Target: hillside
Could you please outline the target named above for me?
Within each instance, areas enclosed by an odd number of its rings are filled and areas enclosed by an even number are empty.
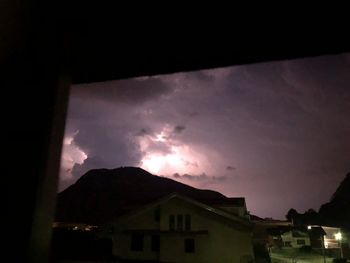
[[[330,199],[330,201],[322,205],[317,213],[314,209],[310,209],[301,214],[294,209],[293,208],[289,210],[286,216],[287,220],[292,220],[296,224],[304,225],[317,224],[329,226],[339,227],[346,228],[350,230],[350,173],[348,173],[340,184],[335,192]]]
[[[58,194],[56,213],[55,221],[68,222],[77,222],[99,224],[108,221],[129,211],[134,208],[144,205],[170,193],[176,192],[205,203],[210,203],[214,201],[223,200],[228,198],[217,192],[209,190],[201,190],[178,182],[170,179],[153,175],[140,168],[130,167],[122,167],[115,169],[100,169],[90,170],[80,178],[77,182]]]
[[[345,227],[350,229],[350,173],[348,173],[345,178],[341,183],[334,194],[329,202],[321,206],[319,212],[319,216],[323,224],[339,226]]]

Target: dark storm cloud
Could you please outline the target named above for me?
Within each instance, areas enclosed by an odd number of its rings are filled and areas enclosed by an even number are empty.
[[[185,126],[180,125],[176,125],[178,126],[175,126],[173,132],[177,134],[178,134],[182,133],[185,129]]]
[[[84,99],[89,99],[94,98],[95,100],[99,99],[105,101],[113,103],[142,103],[150,99],[154,99],[164,94],[166,94],[171,90],[169,86],[164,85],[161,79],[154,77],[144,77],[146,78],[134,79],[129,79],[114,81],[109,81],[97,83],[87,84],[80,84],[75,86],[72,90],[73,96],[78,96]]]
[[[236,170],[236,168],[232,166],[228,166],[227,165],[226,170],[231,171]]]
[[[272,204],[276,201],[268,197],[275,188],[286,201],[286,206],[302,206],[302,210],[312,206],[317,209],[320,203],[327,201],[327,196],[332,193],[343,175],[349,170],[350,142],[350,129],[348,119],[350,115],[349,64],[342,56],[329,56],[322,58],[321,66],[317,66],[319,58],[273,63],[267,63],[238,67],[227,75],[224,80],[211,78],[209,84],[199,78],[193,79],[187,77],[186,84],[195,88],[185,90],[178,100],[178,111],[189,112],[194,108],[201,114],[191,121],[191,125],[186,125],[186,137],[182,139],[187,143],[207,145],[208,153],[214,150],[221,153],[224,160],[226,156],[234,156],[238,161],[241,175],[250,183],[238,182],[244,188],[228,185],[221,185],[220,189],[225,192],[240,193],[241,189],[247,189],[241,194],[255,199],[255,209],[262,214],[267,212],[258,209],[259,205],[256,196],[265,196]],[[291,185],[307,196],[305,203],[299,194],[285,196]],[[312,191],[307,190],[318,184],[324,185]],[[313,170],[312,174],[306,171],[306,167]],[[283,217],[282,213],[274,216]],[[251,185],[259,186],[253,189]],[[256,178],[250,182],[250,178]],[[302,185],[297,184],[302,181]]]
[[[82,174],[91,169],[96,168],[113,168],[125,165],[135,165],[139,162],[140,156],[137,145],[123,132],[123,129],[116,127],[105,127],[105,123],[94,122],[92,125],[80,124],[80,128],[79,133],[75,136],[74,141],[88,156],[82,165],[76,163],[72,173],[75,179],[79,178]]]
[[[73,142],[89,157],[81,164],[75,164],[72,171],[72,178],[68,177],[65,181],[74,182],[87,171],[94,168],[113,168],[128,165],[133,166],[138,165],[141,157],[139,147],[132,136],[142,129],[127,115],[120,108],[116,108],[98,100],[80,100],[76,103],[76,97],[70,100],[69,112],[66,127],[66,134],[71,134],[78,130],[74,136]],[[75,112],[73,116],[69,113]],[[90,115],[87,117],[86,112]],[[64,187],[64,183],[60,188]]]
[[[183,180],[198,181],[215,182],[213,181],[220,182],[227,180],[230,177],[228,176],[208,176],[208,175],[204,173],[197,175],[184,174],[180,175],[179,173],[174,173],[172,176],[174,179],[182,181]]]
[[[180,174],[176,173],[174,173],[173,176],[175,178],[180,178],[182,176]]]
[[[142,129],[138,132],[137,132],[136,136],[141,136],[142,137],[143,136],[150,135],[150,132],[143,128],[144,129]]]

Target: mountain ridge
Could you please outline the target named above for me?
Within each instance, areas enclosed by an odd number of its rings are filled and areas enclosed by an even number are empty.
[[[329,202],[322,204],[317,212],[313,209],[309,209],[303,213],[299,213],[296,209],[292,208],[287,212],[286,218],[289,220],[293,220],[294,223],[298,225],[308,225],[313,224],[329,226],[345,228],[350,230],[350,173],[347,173],[344,179],[339,185],[334,193],[331,197]]]
[[[346,228],[350,230],[350,173],[347,174],[334,193],[330,199],[330,201],[322,205],[321,206],[318,213],[321,222],[325,224],[332,225],[341,226]]]
[[[200,189],[181,183],[169,178],[154,175],[138,167],[120,167],[113,169],[94,169],[89,171],[79,178],[76,183],[70,186],[58,194],[57,201],[55,220],[63,222],[77,222],[99,224],[108,221],[125,213],[131,210],[156,200],[164,196],[175,192],[205,203],[214,201],[230,199],[218,192],[212,190]]]

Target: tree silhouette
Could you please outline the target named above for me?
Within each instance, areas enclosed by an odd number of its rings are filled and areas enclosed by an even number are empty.
[[[292,208],[291,208],[286,215],[286,219],[289,221],[294,221],[298,218],[300,214],[298,213],[296,209]]]

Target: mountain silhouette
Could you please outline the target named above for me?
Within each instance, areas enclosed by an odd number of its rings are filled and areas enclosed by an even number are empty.
[[[291,208],[288,212],[286,216],[287,220],[293,220],[294,224],[299,225],[303,225],[318,224],[328,226],[341,227],[350,230],[350,173],[348,173],[340,184],[328,203],[322,204],[317,214],[316,210],[310,209],[306,211],[302,214],[298,213],[295,209]]]
[[[205,203],[215,203],[229,199],[220,193],[210,190],[201,190],[173,180],[168,178],[153,175],[143,169],[134,167],[121,167],[114,169],[97,169],[91,170],[84,174],[77,182],[58,194],[55,220],[59,222],[71,222],[97,224],[101,224],[121,215],[133,209],[149,203],[164,196],[175,192]]]
[[[348,173],[337,189],[328,203],[322,205],[319,210],[319,216],[323,224],[338,226],[344,227],[350,230],[350,173]]]

